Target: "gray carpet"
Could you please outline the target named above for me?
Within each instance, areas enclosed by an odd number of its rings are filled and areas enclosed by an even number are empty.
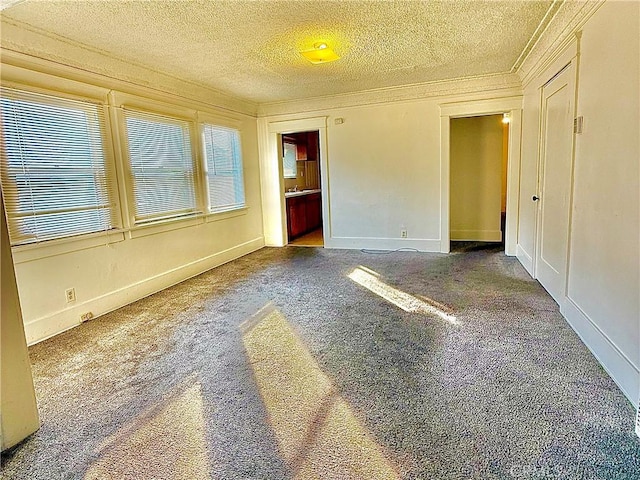
[[[383,254],[290,247],[262,250],[107,315],[30,348],[42,422],[41,430],[1,460],[5,479],[134,479],[157,478],[192,479],[469,479],[639,479],[640,441],[633,433],[634,409],[562,318],[555,303],[513,258],[506,258],[497,246],[463,245],[452,255],[401,252]]]

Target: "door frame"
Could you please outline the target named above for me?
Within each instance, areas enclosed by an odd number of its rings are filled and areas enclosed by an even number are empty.
[[[286,209],[283,168],[278,149],[278,135],[300,132],[319,131],[319,140],[320,184],[322,203],[322,218],[324,247],[331,248],[331,214],[329,204],[329,171],[327,155],[327,116],[320,116],[293,120],[271,121],[267,118],[258,119],[258,127],[261,191],[263,214],[263,225],[265,245],[281,247],[288,243]]]
[[[507,177],[506,222],[505,233],[505,255],[516,256],[518,228],[519,202],[519,185],[521,152],[522,96],[512,96],[499,99],[446,103],[440,105],[440,193],[440,253],[450,253],[450,119],[455,118],[473,117],[508,113],[510,117],[508,148]]]

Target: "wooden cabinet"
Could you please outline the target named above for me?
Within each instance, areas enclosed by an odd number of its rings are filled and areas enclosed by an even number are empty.
[[[320,193],[315,193],[307,196],[305,208],[307,230],[311,231],[321,226],[321,197]]]
[[[307,159],[307,145],[304,143],[296,143],[296,160],[299,161],[306,161]]]
[[[306,144],[307,150],[306,154],[307,156],[307,160],[312,161],[316,161],[318,158],[318,140],[319,133],[316,131],[312,132],[308,132],[307,135],[307,146]]]
[[[290,239],[297,237],[305,233],[307,228],[306,215],[306,207],[305,196],[298,197],[292,197],[287,199],[287,210],[288,232]]]
[[[314,193],[286,198],[287,222],[288,238],[291,240],[322,226],[321,193]]]

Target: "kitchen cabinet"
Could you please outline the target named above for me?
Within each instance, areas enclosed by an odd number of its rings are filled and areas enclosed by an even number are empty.
[[[304,143],[296,143],[296,160],[299,161],[306,161],[307,159],[307,145]]]
[[[314,192],[312,193],[286,197],[287,230],[289,241],[316,229],[322,226],[321,196],[320,192]]]
[[[308,132],[307,137],[307,146],[306,144],[307,153],[306,151],[307,160],[312,161],[316,161],[318,158],[318,132]]]

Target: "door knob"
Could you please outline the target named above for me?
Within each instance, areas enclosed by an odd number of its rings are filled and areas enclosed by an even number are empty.
[[[532,201],[538,201],[539,199],[539,197],[535,195],[533,196],[532,197]]]

